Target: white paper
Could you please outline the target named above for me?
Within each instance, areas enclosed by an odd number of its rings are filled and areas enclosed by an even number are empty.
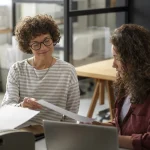
[[[95,120],[94,119],[82,116],[76,114],[71,112],[59,107],[47,102],[43,100],[39,100],[38,103],[48,108],[60,113],[77,121],[79,121],[85,123],[91,123]]]
[[[31,110],[27,108],[18,107],[10,106],[4,106],[0,108],[0,130],[7,129],[14,129],[19,126],[26,122],[33,117],[39,113],[39,111]]]

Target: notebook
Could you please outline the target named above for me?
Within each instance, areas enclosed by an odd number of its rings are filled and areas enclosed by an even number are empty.
[[[47,150],[119,150],[118,142],[117,129],[113,127],[103,126],[90,125],[80,124],[69,123],[59,122],[50,121],[44,120],[44,129],[46,144]]]

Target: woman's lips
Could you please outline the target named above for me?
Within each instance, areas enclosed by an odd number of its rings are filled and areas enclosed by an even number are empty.
[[[37,53],[39,54],[44,54],[48,52],[49,51],[44,51],[42,52]]]

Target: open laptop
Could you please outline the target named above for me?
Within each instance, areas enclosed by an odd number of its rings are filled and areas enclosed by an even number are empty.
[[[76,124],[71,123],[57,122],[44,120],[44,126],[45,138],[46,142],[47,150],[119,150],[118,142],[117,129],[113,127],[99,126],[94,125]]]

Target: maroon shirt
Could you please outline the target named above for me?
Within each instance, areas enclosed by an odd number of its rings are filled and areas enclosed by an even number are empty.
[[[134,150],[150,150],[150,95],[144,102],[143,104],[131,104],[130,108],[127,114],[122,122],[120,120],[120,115],[121,111],[125,98],[123,98],[120,100],[119,101],[117,100],[115,104],[115,116],[114,123],[112,122],[118,129],[119,134],[122,135],[132,136],[132,140],[133,140],[132,144],[134,148]]]

